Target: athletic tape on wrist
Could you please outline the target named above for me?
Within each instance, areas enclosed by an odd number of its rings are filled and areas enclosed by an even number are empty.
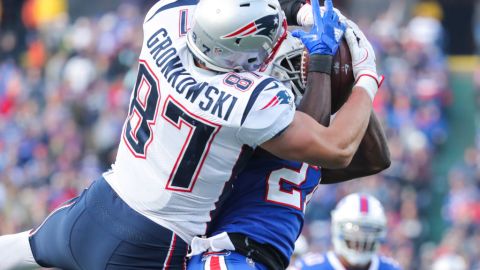
[[[313,54],[314,55],[310,55],[310,57],[308,65],[308,72],[316,72],[325,73],[329,75],[331,74],[332,64],[333,60],[333,56],[329,55],[325,55]]]
[[[358,86],[363,88],[367,93],[373,102],[374,99],[379,87],[379,83],[377,79],[373,76],[369,74],[363,74],[358,77],[358,78],[354,86]]]

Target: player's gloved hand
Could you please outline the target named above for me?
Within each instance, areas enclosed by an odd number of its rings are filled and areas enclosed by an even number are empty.
[[[345,24],[340,22],[339,17],[333,9],[332,0],[325,0],[325,11],[322,17],[318,1],[314,0],[312,4],[314,23],[310,32],[308,33],[301,30],[296,30],[292,32],[292,36],[299,38],[303,43],[311,55],[315,54],[326,55],[335,55],[342,37],[346,28]]]
[[[372,102],[383,80],[383,76],[378,76],[375,61],[375,53],[372,46],[363,33],[356,24],[349,20],[347,21],[348,27],[345,33],[345,37],[351,53],[354,77],[356,82],[355,85],[363,87],[367,92],[372,100]]]
[[[312,9],[312,5],[309,3],[302,5],[297,14],[297,23],[301,26],[307,26],[309,27],[313,25],[314,21]],[[339,17],[340,22],[345,23],[346,25],[347,19],[337,8],[333,8],[334,11]],[[321,14],[323,17],[324,11],[325,13],[326,8],[327,7],[323,6],[321,8]]]

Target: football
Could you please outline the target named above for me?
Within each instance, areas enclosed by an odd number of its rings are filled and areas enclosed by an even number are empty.
[[[351,54],[345,38],[343,38],[340,44],[337,52],[332,61],[331,82],[331,95],[332,99],[331,108],[331,113],[334,114],[345,102],[351,93],[354,82]],[[301,66],[301,76],[303,85],[306,86],[308,71],[309,53],[305,48],[302,55]]]

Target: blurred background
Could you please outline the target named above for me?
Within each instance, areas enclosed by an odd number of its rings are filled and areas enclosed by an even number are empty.
[[[406,269],[430,269],[435,261],[449,260],[457,265],[465,264],[467,269],[480,269],[480,64],[478,56],[480,49],[480,2],[473,0],[416,1],[412,0],[334,0],[344,14],[358,22],[375,47],[380,70],[387,79],[375,101],[375,109],[387,131],[393,162],[391,168],[380,175],[337,185],[320,186],[306,211],[307,219],[298,252],[327,250],[330,246],[330,212],[338,200],[352,192],[364,191],[375,195],[385,206],[389,221],[388,238],[381,252],[395,258]],[[112,165],[131,90],[136,76],[138,56],[142,41],[141,26],[144,14],[155,0],[96,0],[94,4],[79,0],[0,0],[0,234],[22,231],[40,223],[46,215],[64,201],[74,196]]]

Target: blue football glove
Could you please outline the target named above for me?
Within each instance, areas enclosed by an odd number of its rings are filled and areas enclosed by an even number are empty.
[[[334,55],[337,51],[340,41],[345,31],[346,27],[344,23],[340,22],[338,14],[334,10],[332,0],[325,0],[325,12],[322,17],[318,0],[311,1],[314,20],[314,23],[309,33],[307,33],[301,30],[296,30],[292,32],[292,36],[299,38],[303,43],[311,55],[313,54],[328,55]]]

